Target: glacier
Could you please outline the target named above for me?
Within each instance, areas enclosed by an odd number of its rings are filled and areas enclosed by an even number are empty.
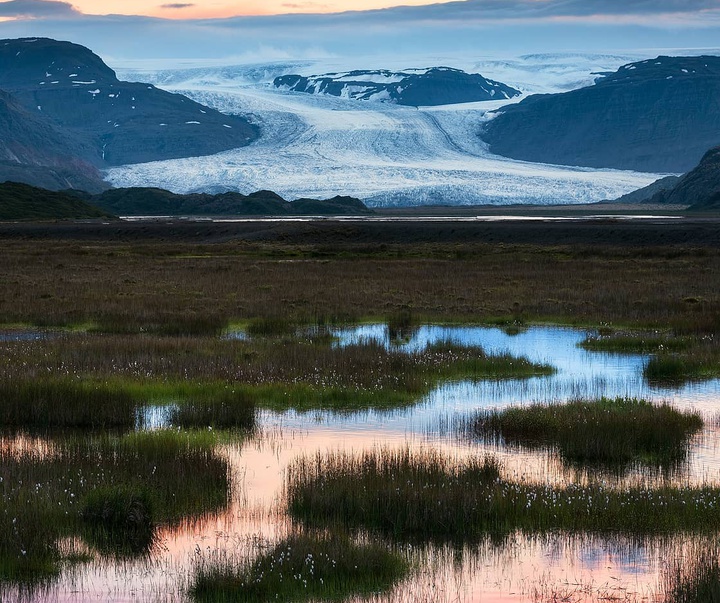
[[[262,189],[271,189],[286,198],[327,198],[337,195],[355,195],[371,206],[589,203],[618,197],[652,182],[663,175],[529,163],[491,155],[477,134],[483,121],[491,119],[493,110],[522,98],[419,109],[383,103],[289,92],[272,88],[271,81],[276,75],[322,67],[310,62],[287,62],[278,64],[183,68],[117,69],[123,79],[141,79],[225,112],[249,117],[261,129],[261,137],[249,146],[214,155],[116,167],[106,171],[106,179],[114,186],[158,186],[178,193],[238,191],[245,194]],[[598,72],[614,70],[638,55],[529,55],[525,57],[474,60],[458,66],[519,88],[525,93],[567,90],[591,82]],[[339,67],[324,61],[323,68]]]

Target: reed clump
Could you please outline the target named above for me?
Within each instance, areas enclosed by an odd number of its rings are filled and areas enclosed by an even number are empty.
[[[402,541],[473,542],[488,536],[502,536],[519,530],[529,534],[545,534],[556,531],[642,535],[654,535],[681,532],[709,532],[720,528],[720,489],[716,487],[637,486],[612,487],[599,483],[558,486],[509,481],[502,478],[496,460],[484,459],[455,462],[431,452],[413,454],[407,451],[373,450],[357,456],[337,453],[299,459],[290,468],[287,481],[287,502],[290,515],[306,524],[320,526],[340,525],[347,529],[365,529]]]
[[[136,421],[136,403],[127,392],[96,383],[81,382],[68,378],[34,377],[22,376],[18,378],[0,378],[0,425],[7,427],[58,428],[83,428],[87,429],[132,428]]]
[[[565,462],[581,465],[598,465],[620,468],[630,465],[641,465],[665,469],[675,467],[686,458],[691,437],[702,429],[703,419],[698,413],[678,410],[666,403],[658,404],[631,398],[603,398],[596,400],[577,400],[561,404],[541,404],[480,412],[463,424],[462,430],[470,436],[494,440],[501,439],[505,444],[556,449]]]
[[[665,383],[682,383],[689,381],[717,378],[720,374],[720,355],[713,353],[665,354],[660,354],[649,359],[643,370],[644,377],[650,382]]]
[[[662,586],[665,603],[720,603],[720,553],[717,546],[711,544],[700,547],[692,547],[688,554],[675,561],[664,575]]]
[[[239,429],[250,431],[256,427],[256,412],[255,399],[245,390],[238,390],[221,390],[219,394],[193,397],[174,406],[170,414],[169,419],[171,424],[186,429],[190,428]]]
[[[0,439],[0,582],[19,583],[38,581],[54,575],[67,552],[57,548],[61,537],[81,535],[102,555],[143,554],[151,544],[151,528],[158,525],[179,524],[221,509],[227,504],[229,489],[228,462],[215,453],[215,436],[207,432],[181,432],[165,430],[156,432],[141,432],[122,436],[104,435],[67,436],[50,441],[43,447],[22,445],[26,436],[21,435]]]
[[[621,332],[587,337],[579,346],[589,351],[629,354],[674,353],[687,351],[697,344],[698,339],[694,336],[665,334],[654,332],[643,332],[631,333]]]
[[[409,565],[405,559],[380,544],[355,542],[342,534],[324,534],[318,535],[299,534],[290,536],[251,562],[245,563],[225,557],[219,557],[203,563],[198,567],[189,590],[192,598],[202,603],[283,601],[340,600],[353,596],[387,591],[409,571]]]
[[[103,553],[117,556],[146,554],[151,550],[154,537],[154,523],[151,497],[145,489],[114,485],[94,489],[87,493],[81,501],[80,517],[83,525],[82,535],[90,544]]]

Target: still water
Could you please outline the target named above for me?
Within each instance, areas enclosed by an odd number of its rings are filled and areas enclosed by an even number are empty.
[[[400,342],[391,341],[387,325],[375,324],[335,330],[336,346],[370,340],[411,352],[434,342],[447,341],[483,347],[488,353],[509,353],[553,365],[557,370],[553,376],[514,381],[453,382],[443,384],[412,407],[396,411],[347,414],[262,412],[260,435],[239,445],[225,444],[221,452],[231,461],[233,492],[226,511],[180,528],[166,529],[159,534],[160,547],[149,561],[94,562],[69,568],[57,583],[32,597],[39,601],[182,601],[192,565],[223,550],[252,557],[258,547],[282,539],[290,527],[282,501],[286,467],[300,456],[330,451],[358,452],[370,448],[438,449],[457,459],[489,452],[500,457],[506,478],[563,484],[576,479],[553,454],[501,448],[462,441],[452,430],[453,421],[479,408],[493,408],[539,401],[561,401],[580,397],[629,396],[669,402],[682,409],[697,409],[711,419],[720,408],[720,380],[693,383],[674,388],[651,386],[641,376],[647,357],[583,351],[578,345],[588,334],[581,330],[552,327],[534,327],[514,333],[487,327],[422,326]],[[416,572],[391,592],[374,596],[372,600],[387,602],[446,602],[596,601],[612,599],[646,601],[661,601],[660,584],[669,564],[695,542],[682,537],[637,541],[614,537],[556,535],[533,537],[517,534],[501,544],[488,542],[461,550],[438,547],[404,551],[416,564]],[[683,483],[720,482],[720,436],[714,419],[694,442],[685,471],[673,478]]]

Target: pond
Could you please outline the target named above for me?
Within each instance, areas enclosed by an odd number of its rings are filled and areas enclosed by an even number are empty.
[[[583,398],[629,396],[668,402],[681,409],[695,409],[712,419],[720,407],[720,381],[715,380],[664,387],[648,384],[641,374],[647,356],[584,351],[578,345],[589,334],[584,330],[554,327],[532,327],[514,330],[468,326],[422,326],[404,334],[403,339],[391,339],[388,325],[371,324],[333,330],[337,347],[369,340],[404,351],[420,350],[430,343],[447,341],[480,346],[489,353],[505,352],[553,365],[557,371],[552,376],[510,381],[461,381],[442,384],[414,406],[397,410],[339,414],[327,412],[261,412],[258,434],[245,442],[222,444],[221,453],[231,462],[232,495],[226,509],[212,516],[162,530],[151,558],[136,560],[106,560],[70,565],[46,588],[32,593],[32,601],[183,601],[193,565],[224,550],[252,556],[261,543],[272,543],[286,535],[291,523],[285,512],[283,499],[287,466],[299,457],[334,451],[357,453],[370,449],[439,450],[457,460],[490,452],[499,458],[507,479],[562,484],[588,477],[565,467],[553,453],[465,441],[456,435],[452,422],[480,408],[500,408],[512,405]],[[697,544],[696,539],[683,536],[645,539],[563,533],[534,536],[512,533],[501,542],[487,541],[461,547],[432,545],[405,550],[417,569],[390,593],[372,595],[374,601],[401,602],[428,601],[499,602],[559,600],[576,601],[622,600],[661,601],[662,577],[669,563]],[[720,433],[714,420],[709,420],[701,435],[693,439],[688,463],[676,475],[603,476],[609,481],[638,480],[648,483],[720,483]],[[11,599],[21,593],[9,592]]]

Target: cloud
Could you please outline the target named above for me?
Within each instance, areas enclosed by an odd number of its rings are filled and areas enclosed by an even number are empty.
[[[444,20],[467,19],[493,21],[499,20],[520,21],[536,19],[575,17],[579,18],[601,16],[689,14],[705,11],[720,10],[720,0],[462,0],[448,3],[413,7],[397,7],[374,12],[383,12],[423,19]]]
[[[159,8],[166,9],[182,9],[194,7],[197,5],[193,3],[169,3],[167,4],[162,4]]]
[[[330,5],[314,2],[300,2],[298,3],[282,3],[282,8],[290,10],[330,10]]]
[[[0,17],[6,18],[27,19],[60,18],[70,18],[79,16],[81,13],[74,8],[70,3],[60,1],[40,0],[11,0],[0,2]]]

